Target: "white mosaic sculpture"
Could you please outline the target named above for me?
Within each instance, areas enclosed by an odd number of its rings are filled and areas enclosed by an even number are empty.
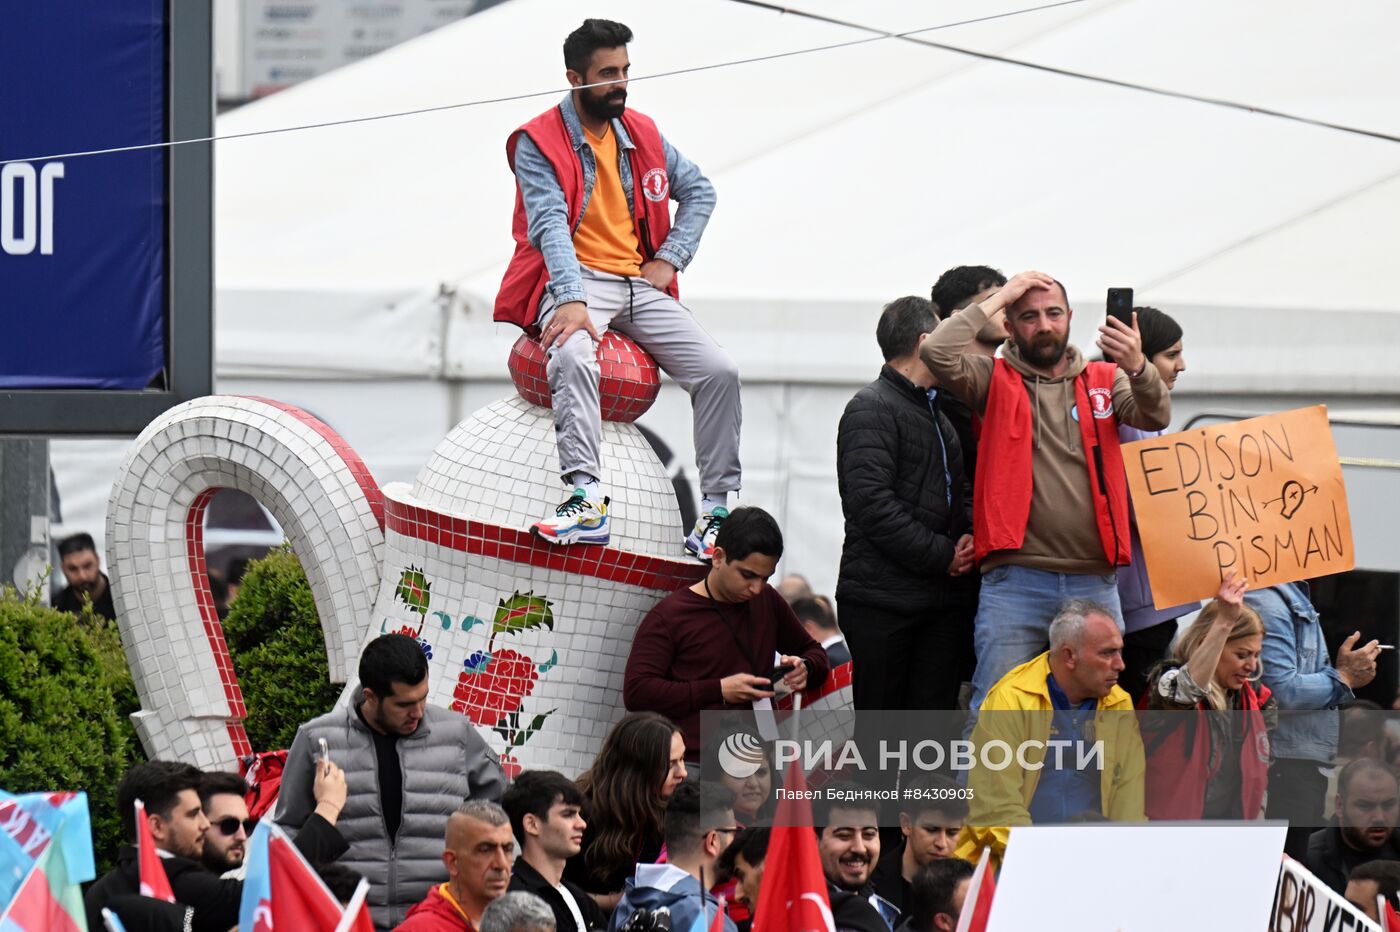
[[[556,768],[572,775],[589,765],[607,729],[621,714],[622,672],[635,628],[656,600],[700,577],[703,566],[680,555],[681,517],[667,472],[632,421],[649,407],[660,385],[654,364],[629,341],[610,333],[603,343],[604,449],[615,513],[610,546],[553,548],[523,531],[560,498],[553,424],[539,347],[522,336],[510,364],[521,395],[480,409],[445,437],[413,484],[391,483],[381,491],[350,447],[325,425],[299,409],[262,399],[215,396],[189,402],[162,415],[139,436],[117,476],[108,512],[109,567],[122,637],[142,705],[135,722],[148,755],[182,759],[204,768],[232,769],[251,749],[243,726],[244,704],[207,586],[202,543],[203,509],[216,489],[236,488],[257,498],[280,523],[307,573],[326,639],[332,681],[352,680],[361,645],[385,632],[403,632],[417,636],[429,660],[430,701],[471,717],[511,771],[522,766]]]

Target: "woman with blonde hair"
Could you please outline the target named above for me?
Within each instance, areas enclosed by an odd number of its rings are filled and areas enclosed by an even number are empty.
[[[1277,705],[1269,689],[1260,683],[1263,622],[1243,601],[1248,582],[1231,575],[1222,581],[1218,595],[1178,637],[1169,658],[1151,672],[1144,701],[1150,712],[1143,718],[1143,741],[1148,756],[1145,795],[1145,810],[1150,819],[1260,819],[1269,770],[1269,733],[1277,719]]]

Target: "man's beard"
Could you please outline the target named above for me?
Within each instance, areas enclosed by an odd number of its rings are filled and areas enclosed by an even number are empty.
[[[1348,826],[1342,826],[1341,830],[1343,835],[1353,848],[1363,851],[1375,851],[1384,846],[1386,842],[1390,840],[1390,833],[1381,842],[1377,843],[1367,838],[1367,828]]]
[[[244,847],[233,847],[222,853],[218,852],[206,841],[201,859],[205,867],[218,875],[240,867],[244,861],[245,851]],[[233,855],[237,852],[236,860]]]
[[[842,866],[851,866],[862,865],[866,867],[865,880],[852,886],[843,874],[838,874],[838,886],[851,891],[857,891],[863,887],[864,883],[868,883],[870,875],[869,866],[871,862],[870,858],[861,859],[854,857],[846,857],[841,859]]]
[[[587,114],[597,119],[613,119],[621,117],[625,109],[627,93],[625,88],[619,88],[612,86],[603,86],[596,88],[585,89],[579,92],[580,105]]]
[[[178,846],[174,846],[174,838],[171,842],[167,849],[170,854],[196,861],[202,861],[204,850],[203,839],[197,836]]]
[[[1039,335],[1028,342],[1022,341],[1019,337],[1014,340],[1022,360],[1035,366],[1050,367],[1059,363],[1065,354],[1068,344],[1068,335],[1061,339],[1057,339],[1050,335]]]

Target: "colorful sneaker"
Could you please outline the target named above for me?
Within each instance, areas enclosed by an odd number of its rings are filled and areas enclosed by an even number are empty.
[[[699,559],[708,561],[713,559],[715,540],[720,527],[729,514],[725,507],[716,507],[713,511],[700,515],[690,533],[684,541],[685,550]]]
[[[605,545],[609,543],[608,509],[610,498],[604,497],[601,504],[588,501],[584,489],[575,488],[570,498],[555,508],[553,516],[547,517],[531,526],[530,532],[541,539],[556,545],[580,543]]]

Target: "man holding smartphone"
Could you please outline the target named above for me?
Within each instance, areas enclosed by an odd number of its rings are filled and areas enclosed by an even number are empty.
[[[922,344],[921,357],[940,382],[984,418],[974,488],[974,543],[983,576],[974,634],[977,661],[971,705],[976,710],[992,684],[1013,668],[1045,650],[1049,622],[1067,599],[1090,599],[1110,607],[1122,628],[1115,568],[1130,561],[1127,489],[1118,437],[1119,422],[1150,430],[1165,429],[1171,418],[1166,384],[1144,355],[1136,325],[1107,317],[1097,345],[1117,363],[1089,363],[1068,340],[1072,313],[1064,286],[1043,272],[1020,272],[992,296],[943,322]],[[975,340],[984,327],[1001,323],[1010,338],[1000,359],[977,353]]]
[[[822,685],[830,668],[825,650],[805,630],[781,595],[768,582],[783,551],[783,536],[775,520],[763,509],[747,507],[735,510],[719,530],[710,570],[700,582],[672,593],[651,610],[637,630],[625,670],[623,696],[627,711],[653,711],[671,718],[683,731],[688,761],[700,758],[700,711],[753,707],[752,702],[771,698],[780,690],[785,693]]]
[[[399,926],[408,910],[447,876],[442,857],[444,831],[463,800],[499,800],[506,783],[498,758],[464,716],[428,703],[428,663],[416,638],[401,634],[388,634],[375,638],[361,652],[352,702],[300,725],[289,751],[273,820],[285,828],[300,828],[312,814],[314,779],[326,760],[333,760],[344,768],[348,789],[338,827],[349,847],[342,863],[365,876],[370,885],[367,902],[377,929]]]

